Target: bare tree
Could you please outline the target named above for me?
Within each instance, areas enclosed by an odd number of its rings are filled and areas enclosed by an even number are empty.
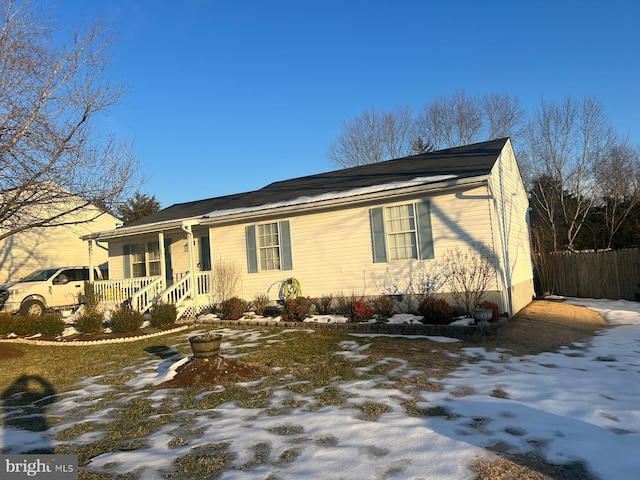
[[[596,186],[597,197],[600,202],[599,209],[602,213],[602,219],[606,228],[607,248],[611,248],[613,239],[616,234],[629,216],[640,203],[640,149],[632,148],[628,143],[628,139],[625,138],[610,149],[598,165],[595,173],[597,179]]]
[[[343,123],[340,135],[329,147],[329,157],[338,165],[344,167],[350,167],[369,164],[409,155],[413,144],[416,138],[413,133],[413,119],[411,110],[407,107],[400,107],[392,111],[378,111],[374,107],[351,120]]]
[[[454,147],[472,143],[478,140],[483,127],[483,114],[478,98],[467,96],[464,91],[457,91],[453,96],[436,98],[426,105],[416,120],[416,128],[419,136],[427,138],[437,149]]]
[[[594,203],[597,184],[595,174],[599,169],[602,162],[614,144],[616,136],[600,103],[594,98],[587,98],[578,101],[568,98],[560,103],[543,101],[530,122],[528,143],[529,153],[526,157],[529,161],[529,168],[533,174],[532,207],[537,210],[551,232],[551,249],[556,250],[562,245],[572,250],[574,241]],[[561,229],[564,239],[560,238]],[[557,224],[560,219],[563,225]]]
[[[519,142],[523,135],[524,131],[526,115],[517,97],[511,97],[505,94],[491,94],[483,96],[480,102],[485,120],[486,138],[491,139],[510,137],[513,142]]]
[[[28,0],[18,4],[10,0],[0,0],[0,240],[33,227],[49,227],[79,222],[79,218],[71,214],[92,204],[103,206],[112,210],[139,186],[138,174],[139,168],[131,143],[118,141],[115,137],[100,131],[97,127],[99,116],[118,103],[125,93],[125,87],[111,84],[104,75],[108,62],[106,51],[110,43],[107,27],[98,22],[72,32],[68,43],[60,47],[52,27],[55,23]]]

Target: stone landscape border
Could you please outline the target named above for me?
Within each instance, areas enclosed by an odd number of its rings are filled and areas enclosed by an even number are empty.
[[[473,325],[452,325],[418,324],[362,323],[327,323],[305,322],[287,322],[265,319],[242,319],[237,321],[216,319],[195,319],[195,325],[211,325],[223,327],[244,328],[266,327],[271,328],[294,328],[301,329],[334,330],[346,333],[404,335],[442,336],[456,338],[462,340],[470,340],[497,335],[509,322],[508,317],[500,317],[500,319],[485,326]]]

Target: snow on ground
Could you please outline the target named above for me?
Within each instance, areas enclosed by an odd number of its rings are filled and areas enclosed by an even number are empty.
[[[248,409],[229,402],[209,411],[182,410],[181,419],[192,419],[188,428],[177,419],[144,439],[148,447],[132,451],[107,453],[93,458],[89,469],[117,474],[138,473],[143,480],[159,479],[172,470],[173,459],[188,454],[194,447],[228,442],[236,467],[252,464],[250,469],[225,470],[221,479],[279,478],[374,479],[390,478],[459,480],[475,476],[468,467],[477,460],[495,458],[487,448],[498,445],[502,452],[534,452],[554,463],[584,462],[592,473],[604,479],[637,479],[640,471],[640,303],[570,298],[566,301],[597,310],[614,328],[602,330],[590,341],[565,347],[558,352],[514,358],[505,350],[488,352],[481,348],[465,348],[469,361],[440,381],[443,388],[440,392],[419,391],[417,408],[438,409],[442,414],[416,417],[407,415],[402,403],[413,398],[409,391],[378,388],[380,379],[355,380],[337,385],[348,397],[347,402],[354,405],[369,401],[389,407],[375,422],[359,419],[360,410],[334,406],[310,409],[312,395],[301,395],[283,387],[270,396],[270,407],[287,406],[287,414],[268,415],[263,408]],[[101,383],[101,378],[90,378],[78,384],[78,389],[48,407],[48,414],[66,419],[44,433],[19,431],[9,425],[0,426],[0,443],[4,453],[17,453],[53,443],[52,436],[80,421],[98,421],[107,417],[113,405],[97,409],[92,406],[113,387]],[[182,357],[149,361],[134,372],[136,376],[126,385],[133,390],[120,395],[118,402],[126,402],[139,389],[171,377]],[[268,341],[277,341],[293,331],[271,332],[226,330],[222,350],[234,354],[230,339],[242,339],[245,345],[256,344],[269,335]],[[355,360],[367,355],[366,343],[346,341],[341,344],[342,355]],[[161,390],[143,394],[158,403],[176,397],[175,391]],[[100,430],[73,439],[77,442],[100,438]],[[409,366],[400,365],[393,375],[409,375]],[[183,437],[189,440],[184,444],[169,443]]]

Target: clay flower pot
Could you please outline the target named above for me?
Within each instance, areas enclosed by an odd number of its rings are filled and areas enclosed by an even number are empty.
[[[189,338],[190,345],[195,358],[210,358],[218,355],[219,353],[222,335],[218,334],[206,334],[202,335],[197,335]]]

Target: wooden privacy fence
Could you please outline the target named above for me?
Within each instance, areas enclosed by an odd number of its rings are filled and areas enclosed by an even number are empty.
[[[575,297],[638,300],[640,296],[640,249],[627,249],[623,250],[573,253],[569,252],[553,253],[545,255],[537,261],[542,287],[546,292]]]

